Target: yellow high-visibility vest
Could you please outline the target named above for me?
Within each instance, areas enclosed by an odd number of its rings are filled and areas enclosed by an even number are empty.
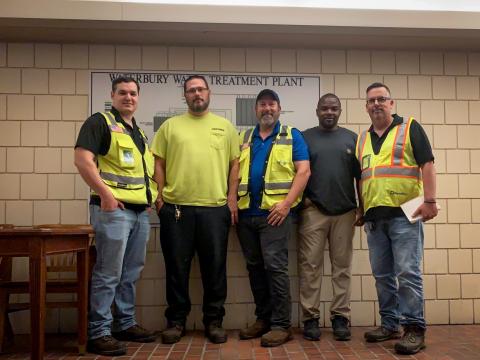
[[[111,137],[110,147],[106,155],[97,155],[97,165],[100,176],[105,184],[108,185],[115,198],[120,201],[133,204],[146,204],[150,205],[156,200],[158,192],[157,185],[153,180],[154,164],[154,158],[148,146],[146,137],[141,129],[139,129],[145,144],[145,151],[142,156],[129,133],[122,123],[118,123],[111,112],[103,113],[102,114],[110,131]]]
[[[370,131],[363,131],[357,141],[356,154],[361,166],[361,183],[363,203],[365,212],[374,207],[381,206],[398,207],[407,201],[419,196],[423,193],[423,184],[421,170],[415,160],[410,139],[410,128],[413,118],[411,117],[390,130],[385,139],[378,154],[374,153],[372,145]]]
[[[266,210],[270,209],[275,204],[285,199],[291,187],[296,172],[292,157],[293,151],[293,147],[292,128],[283,124],[277,136],[273,141],[271,150],[268,159],[265,164],[264,171],[264,183],[261,203],[260,208]],[[240,158],[240,171],[239,169],[240,182],[238,190],[238,208],[242,210],[250,208],[250,196],[248,190],[250,172],[251,156],[251,152],[253,128],[240,132],[240,147],[241,151]],[[292,205],[292,207],[298,204],[301,200],[301,194]]]

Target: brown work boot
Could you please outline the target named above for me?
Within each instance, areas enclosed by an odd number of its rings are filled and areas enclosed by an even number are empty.
[[[386,328],[382,326],[378,327],[379,328],[364,333],[364,338],[365,338],[367,342],[380,342],[385,341],[391,339],[396,339],[400,338],[401,334],[398,330],[391,330]]]
[[[88,340],[87,345],[87,351],[91,353],[108,356],[118,356],[125,355],[127,351],[126,345],[118,341],[110,335],[107,335],[102,337],[91,340]]]
[[[183,325],[176,323],[169,323],[167,329],[164,330],[161,335],[162,343],[165,344],[170,344],[177,343],[185,334],[185,328]]]
[[[220,320],[214,320],[209,323],[209,324],[205,326],[205,335],[212,343],[216,344],[225,343],[227,340],[227,334],[225,330],[222,326],[222,321]]]
[[[270,327],[269,322],[265,321],[266,320],[257,319],[254,324],[244,329],[240,330],[239,337],[242,340],[257,338],[263,335],[269,331],[270,331]]]
[[[286,329],[280,328],[275,328],[270,331],[262,336],[261,339],[261,346],[266,347],[275,347],[281,345],[285,343],[293,338],[292,333],[290,328]]]
[[[127,329],[123,330],[119,332],[112,332],[112,336],[116,339],[122,341],[146,343],[155,341],[156,337],[157,337],[154,331],[150,331],[136,324]]]
[[[402,339],[394,345],[395,351],[400,354],[410,355],[415,354],[426,347],[425,342],[425,329],[415,325],[406,325],[404,328],[404,333]]]

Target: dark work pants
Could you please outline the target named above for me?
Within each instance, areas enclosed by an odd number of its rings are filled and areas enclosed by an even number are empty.
[[[287,217],[281,226],[270,226],[265,216],[240,216],[237,232],[238,236],[246,261],[252,291],[256,307],[255,315],[260,319],[269,322],[272,328],[289,328],[291,324],[291,311],[290,288],[288,272],[288,241],[291,225],[291,218]]]
[[[207,324],[214,320],[222,320],[225,313],[224,304],[227,293],[226,264],[228,233],[231,219],[229,210],[227,206],[216,207],[180,206],[181,212],[180,220],[175,219],[175,206],[166,202],[160,211],[160,240],[165,261],[166,271],[166,293],[168,305],[165,315],[170,324],[174,323],[185,324],[186,318],[192,308],[189,295],[189,279],[192,259],[196,250],[198,255],[204,292],[203,299],[203,323]]]

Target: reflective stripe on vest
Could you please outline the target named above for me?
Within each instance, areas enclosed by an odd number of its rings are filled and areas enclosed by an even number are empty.
[[[144,177],[131,177],[118,175],[111,173],[103,172],[103,170],[100,174],[100,177],[105,180],[114,181],[119,182],[117,183],[136,185],[141,185],[145,184],[145,180]]]

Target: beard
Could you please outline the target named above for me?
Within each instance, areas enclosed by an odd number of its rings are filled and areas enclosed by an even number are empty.
[[[197,98],[190,102],[187,102],[188,106],[191,111],[195,113],[199,113],[203,112],[208,109],[209,105],[209,99],[200,99],[204,101],[198,102],[196,101],[200,98]]]
[[[262,115],[260,119],[260,124],[267,127],[271,127],[275,124],[276,120],[276,119],[273,115],[267,114],[263,115]]]

